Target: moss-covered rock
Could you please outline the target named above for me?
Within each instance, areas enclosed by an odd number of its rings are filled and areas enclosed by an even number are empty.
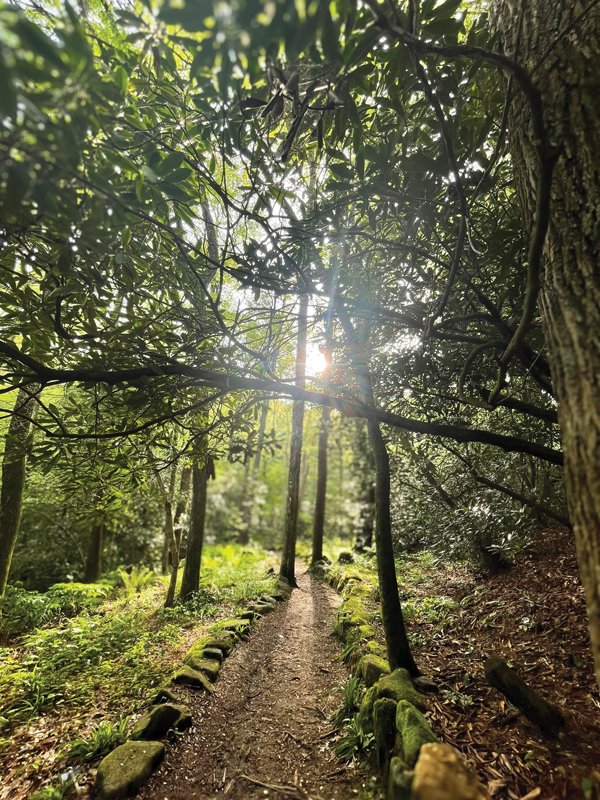
[[[385,774],[389,760],[391,756],[396,736],[396,703],[392,700],[388,698],[382,698],[375,702],[373,708],[373,728],[377,757],[378,766],[381,773]]]
[[[166,748],[161,742],[149,741],[128,741],[114,750],[101,761],[96,776],[95,796],[99,800],[119,800],[135,793],[152,774],[162,760]]]
[[[339,553],[338,559],[338,563],[343,564],[349,564],[354,562],[354,555],[349,551],[343,551]]]
[[[422,746],[428,743],[433,743],[438,741],[425,717],[407,700],[400,700],[397,705],[396,718],[396,727],[401,741],[402,757],[407,767],[411,768],[415,766]]]
[[[376,685],[378,697],[387,697],[396,701],[405,700],[423,711],[425,707],[421,697],[414,687],[409,673],[406,669],[398,668],[388,675],[383,676]]]
[[[172,683],[181,684],[189,686],[193,688],[203,689],[210,693],[214,692],[214,688],[207,677],[203,673],[199,672],[188,665],[184,665],[175,671],[172,677]]]
[[[221,664],[219,660],[204,657],[205,653],[204,650],[200,658],[195,651],[187,654],[183,662],[188,665],[193,669],[206,675],[209,680],[213,682],[217,679]]]
[[[395,756],[391,758],[388,774],[386,800],[412,800],[411,786],[413,773],[405,770],[403,762],[401,758]]]
[[[204,647],[202,651],[202,657],[214,660],[218,660],[219,662],[223,662],[224,656],[222,650],[216,647]]]
[[[171,703],[164,703],[153,707],[151,711],[141,717],[135,724],[132,730],[131,738],[137,740],[154,740],[164,738],[171,729],[182,731],[187,729],[192,724],[192,716],[187,706]]]
[[[213,626],[213,630],[219,632],[228,632],[239,638],[250,630],[251,624],[248,619],[236,618],[222,620]]]
[[[371,639],[365,643],[364,647],[364,651],[367,653],[373,654],[385,659],[387,656],[385,648],[376,641]]]
[[[373,733],[373,710],[374,704],[377,698],[376,691],[376,687],[371,687],[365,691],[361,700],[357,716],[358,722],[363,730],[367,733]]]
[[[177,703],[178,699],[175,694],[168,689],[169,688],[162,686],[164,687],[160,687],[152,699],[152,704],[154,705],[167,702],[172,702]]]
[[[199,638],[190,649],[188,653],[194,652],[200,655],[207,648],[219,649],[225,658],[229,654],[235,645],[236,641],[236,637],[231,631],[217,630],[212,629],[211,632]]]
[[[382,676],[390,673],[389,663],[384,659],[376,655],[370,654],[366,654],[360,660],[358,666],[358,671],[363,682],[368,688],[377,683]]]
[[[481,784],[475,770],[465,761],[464,757],[448,744],[438,743],[423,744],[414,772],[413,789],[413,800],[487,800],[489,796]]]

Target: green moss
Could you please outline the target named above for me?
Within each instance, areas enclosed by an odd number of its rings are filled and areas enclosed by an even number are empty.
[[[400,757],[396,756],[391,758],[388,775],[387,786],[386,800],[411,800],[411,795],[412,773],[405,771],[404,763]]]
[[[209,680],[213,682],[217,679],[220,667],[220,660],[214,659],[204,658],[204,650],[202,656],[198,657],[197,652],[188,653],[183,662],[193,668],[193,669],[206,675]]]
[[[377,698],[376,687],[372,687],[366,690],[362,698],[357,716],[360,726],[366,733],[373,733],[373,710],[374,704]]]
[[[387,656],[385,648],[376,641],[371,640],[365,643],[364,648],[365,652],[379,656],[382,658],[386,658]]]
[[[154,706],[150,712],[144,715],[137,721],[132,730],[131,738],[138,740],[150,740],[163,739],[171,728],[182,732],[192,724],[192,717],[188,707],[172,703],[164,703]]]
[[[200,672],[187,665],[184,665],[177,670],[176,670],[172,677],[172,682],[178,684],[183,684],[194,688],[203,689],[210,693],[214,692],[214,688],[206,676]]]
[[[248,619],[235,618],[231,619],[227,619],[219,622],[214,625],[211,630],[220,634],[222,631],[229,632],[235,636],[239,637],[248,632],[251,626],[251,622]]]
[[[213,629],[210,633],[198,639],[188,651],[188,655],[194,653],[201,658],[206,648],[215,648],[220,650],[224,656],[228,656],[235,645],[236,639],[234,634],[228,631],[218,630]]]
[[[222,650],[216,647],[205,647],[202,652],[202,656],[209,659],[216,660],[222,662],[224,657]]]
[[[384,659],[377,655],[367,654],[360,659],[358,666],[358,671],[365,685],[370,687],[377,683],[382,676],[390,673],[390,668],[388,662]]]
[[[382,698],[375,702],[373,708],[373,729],[376,748],[378,765],[380,772],[384,773],[391,756],[396,736],[396,703],[392,700],[388,698]]]
[[[424,709],[424,705],[421,697],[414,687],[408,671],[402,668],[398,668],[391,673],[381,678],[376,685],[378,697],[387,697],[397,702],[405,700],[420,709]]]
[[[165,751],[164,745],[159,742],[137,742],[131,741],[125,743],[114,750],[100,762],[96,777],[96,791],[95,795],[98,800],[119,800],[136,792],[150,776],[161,762]]]
[[[400,700],[397,706],[396,719],[396,726],[401,740],[402,756],[405,763],[410,769],[415,766],[422,744],[437,742],[438,740],[425,717],[407,700]]]

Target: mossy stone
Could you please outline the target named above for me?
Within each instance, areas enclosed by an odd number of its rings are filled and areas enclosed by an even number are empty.
[[[392,700],[388,698],[382,698],[375,702],[373,708],[373,729],[377,754],[377,759],[379,770],[384,775],[391,757],[396,737],[396,703]]]
[[[397,756],[393,756],[390,761],[388,774],[386,800],[411,800],[412,796],[411,783],[412,785],[412,772],[405,771],[404,765],[402,759]]]
[[[177,703],[178,699],[174,693],[170,691],[167,687],[160,687],[154,696],[151,702],[155,705],[167,702],[172,702]]]
[[[213,630],[220,632],[228,632],[239,638],[250,629],[251,624],[249,619],[233,618],[221,621],[214,626]]]
[[[372,687],[366,690],[361,700],[357,717],[361,728],[367,733],[373,733],[373,707],[377,698],[376,691],[376,687]]]
[[[224,657],[222,652],[219,648],[213,647],[204,647],[202,653],[203,657],[222,662]]]
[[[432,743],[423,745],[414,773],[413,788],[413,800],[488,800],[489,795],[482,785],[474,768],[468,764],[462,755],[448,744],[442,743]]]
[[[353,554],[349,551],[341,551],[338,557],[338,563],[343,564],[348,564],[354,562],[354,558]]]
[[[100,763],[96,776],[95,795],[98,800],[120,800],[134,794],[154,772],[164,757],[165,747],[161,742],[149,741],[128,741],[118,747],[106,756]]]
[[[376,655],[369,654],[363,656],[360,660],[358,666],[358,671],[362,680],[367,687],[370,687],[377,683],[382,676],[390,673],[389,663],[384,659]]]
[[[172,682],[178,684],[183,684],[194,688],[203,689],[210,693],[214,692],[214,688],[206,676],[200,672],[187,665],[183,665],[172,675]]]
[[[383,676],[376,685],[378,697],[387,697],[396,701],[405,700],[423,711],[425,707],[421,697],[414,687],[410,675],[406,669],[402,668],[398,668],[388,675]]]
[[[396,725],[401,742],[403,760],[410,769],[415,766],[422,746],[427,743],[436,743],[438,740],[425,717],[407,700],[400,700],[397,705],[396,718]]]
[[[366,653],[373,654],[385,659],[387,654],[386,653],[385,648],[376,641],[372,640],[368,640],[364,645],[364,649]]]
[[[235,635],[228,631],[221,630],[217,631],[213,629],[211,632],[200,638],[194,643],[188,652],[202,653],[205,648],[215,648],[220,650],[224,656],[228,656],[235,645],[236,641]]]
[[[240,619],[242,619],[247,620],[251,622],[258,614],[259,613],[250,608],[248,608],[240,613]]]
[[[213,682],[217,679],[221,664],[219,660],[215,659],[211,659],[203,657],[205,652],[204,650],[202,657],[198,657],[196,653],[188,653],[188,654],[183,662],[193,668],[193,669],[206,675],[209,680]]]
[[[153,707],[151,711],[141,717],[135,724],[132,730],[131,738],[137,740],[151,740],[162,739],[173,728],[179,731],[186,730],[192,724],[192,717],[188,707],[172,703],[164,703]]]

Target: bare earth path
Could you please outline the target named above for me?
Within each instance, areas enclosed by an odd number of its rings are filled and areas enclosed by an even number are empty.
[[[360,773],[337,760],[330,747],[332,728],[329,717],[341,698],[333,689],[347,680],[347,669],[337,659],[341,648],[331,634],[338,597],[328,586],[306,574],[300,574],[299,585],[290,598],[254,625],[249,640],[239,644],[224,664],[213,695],[209,698],[180,686],[176,693],[192,710],[195,725],[177,746],[168,748],[164,763],[139,796],[145,800],[210,800],[217,797],[232,800],[296,800],[346,800],[357,795],[362,782]]]

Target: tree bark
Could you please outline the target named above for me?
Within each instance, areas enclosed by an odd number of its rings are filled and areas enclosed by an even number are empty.
[[[165,607],[170,607],[174,605],[175,601],[176,587],[180,561],[181,529],[179,525],[180,520],[185,511],[187,500],[187,495],[190,488],[192,473],[192,468],[188,466],[184,466],[181,471],[179,495],[177,502],[174,516],[171,516],[172,523],[170,527],[170,578],[165,601]]]
[[[420,672],[413,658],[407,635],[401,606],[394,558],[390,501],[390,465],[388,452],[378,421],[368,420],[368,433],[375,464],[375,536],[378,578],[381,598],[382,620],[386,642],[388,660],[392,669],[400,667],[407,669],[412,676],[418,676]],[[338,315],[347,338],[351,355],[356,371],[364,401],[372,405],[375,399],[364,344],[357,335],[345,308],[341,304],[338,308]]]
[[[196,462],[192,468],[192,496],[191,515],[185,562],[180,591],[180,597],[183,601],[199,589],[201,560],[204,539],[208,478],[211,473],[211,465],[207,462],[200,468]]]
[[[327,471],[328,445],[330,410],[326,405],[322,410],[321,423],[319,432],[317,462],[317,476],[312,545],[312,556],[311,561],[313,565],[323,559],[323,546],[327,485]]]
[[[105,527],[104,521],[95,521],[89,535],[83,582],[88,583],[96,583],[100,578],[102,570],[102,557]]]
[[[36,406],[35,399],[30,396],[35,387],[30,387],[28,393],[21,389],[18,393],[5,442],[0,495],[0,597],[5,593],[15,545],[19,531],[22,509],[28,439],[31,427],[31,419],[35,416]]]
[[[295,569],[296,545],[302,453],[304,409],[304,400],[295,400],[293,404],[292,425],[285,520],[284,529],[284,539],[280,572],[280,577],[287,581],[291,586],[296,586]],[[295,382],[297,388],[305,389],[308,297],[308,295],[302,295],[300,299],[298,324]]]
[[[536,0],[524,4],[515,0],[495,0],[492,21],[501,36],[506,54],[517,58],[528,69],[541,93],[550,141],[560,149],[554,170],[549,227],[545,244],[539,303],[549,357],[552,379],[559,406],[559,418],[565,462],[565,481],[569,511],[576,539],[580,576],[584,586],[597,679],[600,684],[600,335],[600,250],[598,237],[600,213],[600,106],[598,102],[600,50],[600,6],[577,1],[564,3]],[[509,120],[509,138],[519,195],[527,229],[531,229],[536,211],[535,180],[538,170],[528,108],[522,94],[516,93]],[[517,44],[516,32],[520,26],[523,30]]]

